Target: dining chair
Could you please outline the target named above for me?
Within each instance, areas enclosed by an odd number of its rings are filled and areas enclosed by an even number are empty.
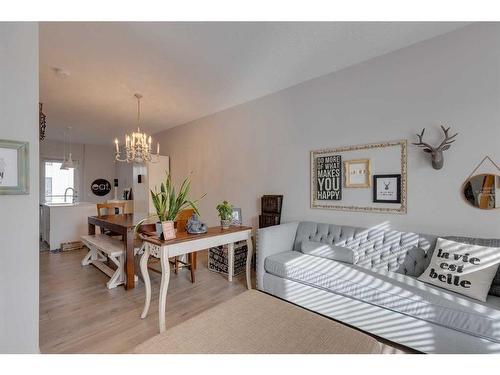
[[[97,210],[98,216],[105,215],[110,215],[123,214],[125,211],[125,204],[124,202],[118,203],[98,203],[97,206]],[[106,234],[112,236],[118,236],[119,234],[113,232],[108,230],[104,230],[100,227],[100,233],[102,234]]]
[[[194,272],[196,268],[196,264],[197,258],[196,252],[187,254],[187,262],[183,261],[179,259],[181,257],[174,257],[174,260],[170,262],[174,265],[174,272],[176,275],[180,267],[179,264],[189,269],[191,273],[191,280],[194,284],[195,279]],[[186,232],[186,228],[188,220],[194,213],[194,209],[186,209],[179,212],[174,223],[174,225],[178,232]]]
[[[99,216],[104,215],[114,215],[118,213],[123,214],[125,210],[125,203],[123,202],[117,203],[119,202],[115,203],[98,203],[97,206],[97,211]],[[103,214],[104,210],[106,210],[105,213],[104,212]]]
[[[193,283],[195,282],[196,256],[196,252],[187,254],[187,263],[179,258],[181,257],[175,257],[171,260],[168,261],[174,266],[174,271],[177,275],[179,268],[187,268],[190,270],[191,282]],[[179,212],[174,223],[175,228],[177,229],[177,233],[185,232],[186,225],[188,220],[195,211],[191,209],[187,209]],[[145,224],[138,227],[138,232],[144,234],[148,236],[156,236],[156,231],[155,224]],[[158,273],[162,272],[148,264],[148,269],[152,271]],[[159,262],[159,260],[155,258],[150,258],[150,264]]]

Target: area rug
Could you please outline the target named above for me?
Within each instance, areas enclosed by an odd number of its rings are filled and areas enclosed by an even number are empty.
[[[148,340],[136,347],[132,352],[146,354],[151,353],[164,354],[201,353],[222,354],[227,353],[250,354],[310,354],[314,353],[345,354],[353,353],[360,354],[381,353],[381,346],[377,340],[365,334],[302,308],[255,290],[249,290],[168,330],[168,306],[167,310],[167,331]]]

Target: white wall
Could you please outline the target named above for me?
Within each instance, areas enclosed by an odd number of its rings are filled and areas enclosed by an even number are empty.
[[[90,187],[92,182],[96,179],[103,178],[109,181],[113,187],[113,180],[117,175],[117,167],[114,158],[114,149],[112,145],[107,146],[101,145],[94,145],[73,143],[71,146],[73,160],[79,163],[76,171],[77,179],[78,200],[83,201],[96,203],[105,201],[114,197],[114,193],[113,189],[105,196],[101,197],[93,194]],[[64,151],[64,143],[57,141],[46,140],[40,143],[40,163],[42,164],[44,159],[49,159],[62,160]],[[44,191],[43,184],[39,196],[43,203]],[[41,177],[43,178],[43,171],[40,170]]]
[[[30,176],[30,195],[0,195],[0,353],[38,353],[39,280],[38,221],[39,216],[38,207],[38,79],[38,23],[0,23],[0,99],[0,139],[16,140],[29,142]]]
[[[117,191],[118,199],[122,199],[124,190],[127,189],[133,188],[133,165],[125,162],[116,162],[116,178],[118,178],[119,182],[118,190]]]
[[[242,208],[244,223],[256,225],[261,194],[284,193],[284,221],[307,219],[333,223],[369,226],[388,221],[396,229],[442,234],[457,234],[500,237],[500,210],[484,211],[468,206],[461,197],[460,188],[465,179],[480,160],[487,154],[500,163],[500,24],[476,24],[322,77],[157,134],[162,147],[171,158],[171,169],[176,183],[193,170],[193,196],[208,193],[201,205],[202,218],[211,225],[218,224],[215,207],[223,198]],[[408,215],[373,214],[311,209],[309,195],[309,151],[316,149],[407,138],[414,141],[414,134],[426,126],[428,140],[439,142],[441,135],[438,126],[442,122],[460,132],[457,142],[445,155],[445,167],[439,171],[432,169],[428,155],[410,145],[409,152]]]
[[[83,181],[84,185],[83,190],[84,194],[82,201],[93,202],[103,202],[114,197],[113,181],[116,176],[116,163],[114,160],[115,153],[114,155],[113,147],[109,146],[91,145],[85,145],[84,168],[83,172],[84,176]],[[112,187],[111,192],[104,196],[96,196],[91,190],[91,183],[98,178],[103,178],[109,181]]]

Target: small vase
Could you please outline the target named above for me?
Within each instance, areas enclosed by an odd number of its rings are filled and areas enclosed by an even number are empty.
[[[231,223],[231,219],[226,219],[228,220],[221,220],[221,225],[222,229],[229,229]]]
[[[165,221],[163,222],[162,223],[162,227],[164,240],[170,240],[176,238],[176,232],[174,226],[174,221]]]

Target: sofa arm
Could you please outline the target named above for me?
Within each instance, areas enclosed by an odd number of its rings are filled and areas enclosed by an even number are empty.
[[[264,267],[264,261],[269,256],[278,253],[292,250],[299,222],[291,222],[284,224],[258,229],[257,233],[256,258],[256,267],[257,289],[262,289],[263,276],[265,272]]]

